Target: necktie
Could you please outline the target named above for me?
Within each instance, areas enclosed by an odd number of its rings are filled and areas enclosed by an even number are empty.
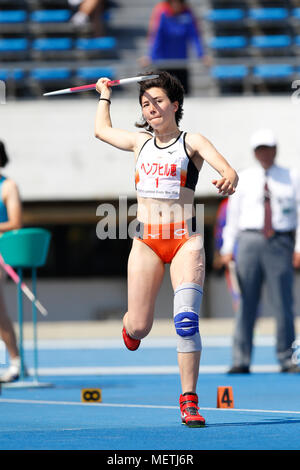
[[[273,229],[272,228],[272,215],[271,208],[270,193],[269,188],[267,182],[267,180],[265,180],[264,191],[264,225],[263,232],[266,239],[270,238],[274,233]]]

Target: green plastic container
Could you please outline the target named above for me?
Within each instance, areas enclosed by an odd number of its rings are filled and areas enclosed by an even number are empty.
[[[4,233],[0,238],[0,252],[4,259],[5,263],[13,267],[22,268],[36,268],[44,265],[46,261],[51,235],[49,231],[39,228],[21,228],[23,229],[14,230]]]

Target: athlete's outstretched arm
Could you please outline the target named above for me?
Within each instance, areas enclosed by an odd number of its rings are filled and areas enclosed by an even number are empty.
[[[95,137],[113,146],[126,151],[133,151],[136,149],[138,137],[138,133],[113,128],[110,115],[110,108],[111,88],[107,86],[108,78],[100,78],[96,85],[96,89],[100,94],[102,99],[99,102],[96,114],[95,125]]]
[[[22,226],[22,205],[20,197],[18,188],[15,182],[8,178],[3,184],[2,192],[3,200],[7,209],[8,221],[0,223],[0,234],[11,230],[20,229]]]
[[[212,167],[220,174],[221,178],[219,179],[212,180],[212,184],[214,184],[219,191],[220,194],[225,195],[229,195],[233,194],[238,183],[238,176],[236,172],[230,165],[226,159],[220,154],[209,140],[200,134],[190,134],[189,139],[189,143],[191,147],[194,152],[202,157]]]

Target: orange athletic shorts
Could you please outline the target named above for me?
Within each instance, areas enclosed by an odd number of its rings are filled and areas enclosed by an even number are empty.
[[[166,264],[170,263],[180,248],[192,237],[200,233],[196,228],[196,217],[180,222],[176,223],[152,225],[139,222],[136,229],[136,233],[134,238],[144,243],[150,247],[161,259]]]

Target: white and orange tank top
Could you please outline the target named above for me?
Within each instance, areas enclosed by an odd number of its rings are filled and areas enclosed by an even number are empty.
[[[146,198],[179,199],[181,187],[188,187],[194,191],[198,180],[199,173],[197,168],[190,158],[187,152],[185,143],[186,133],[181,132],[175,142],[165,147],[159,147],[156,142],[156,137],[152,138],[146,141],[141,149],[136,162],[135,173],[135,182],[138,196]]]

